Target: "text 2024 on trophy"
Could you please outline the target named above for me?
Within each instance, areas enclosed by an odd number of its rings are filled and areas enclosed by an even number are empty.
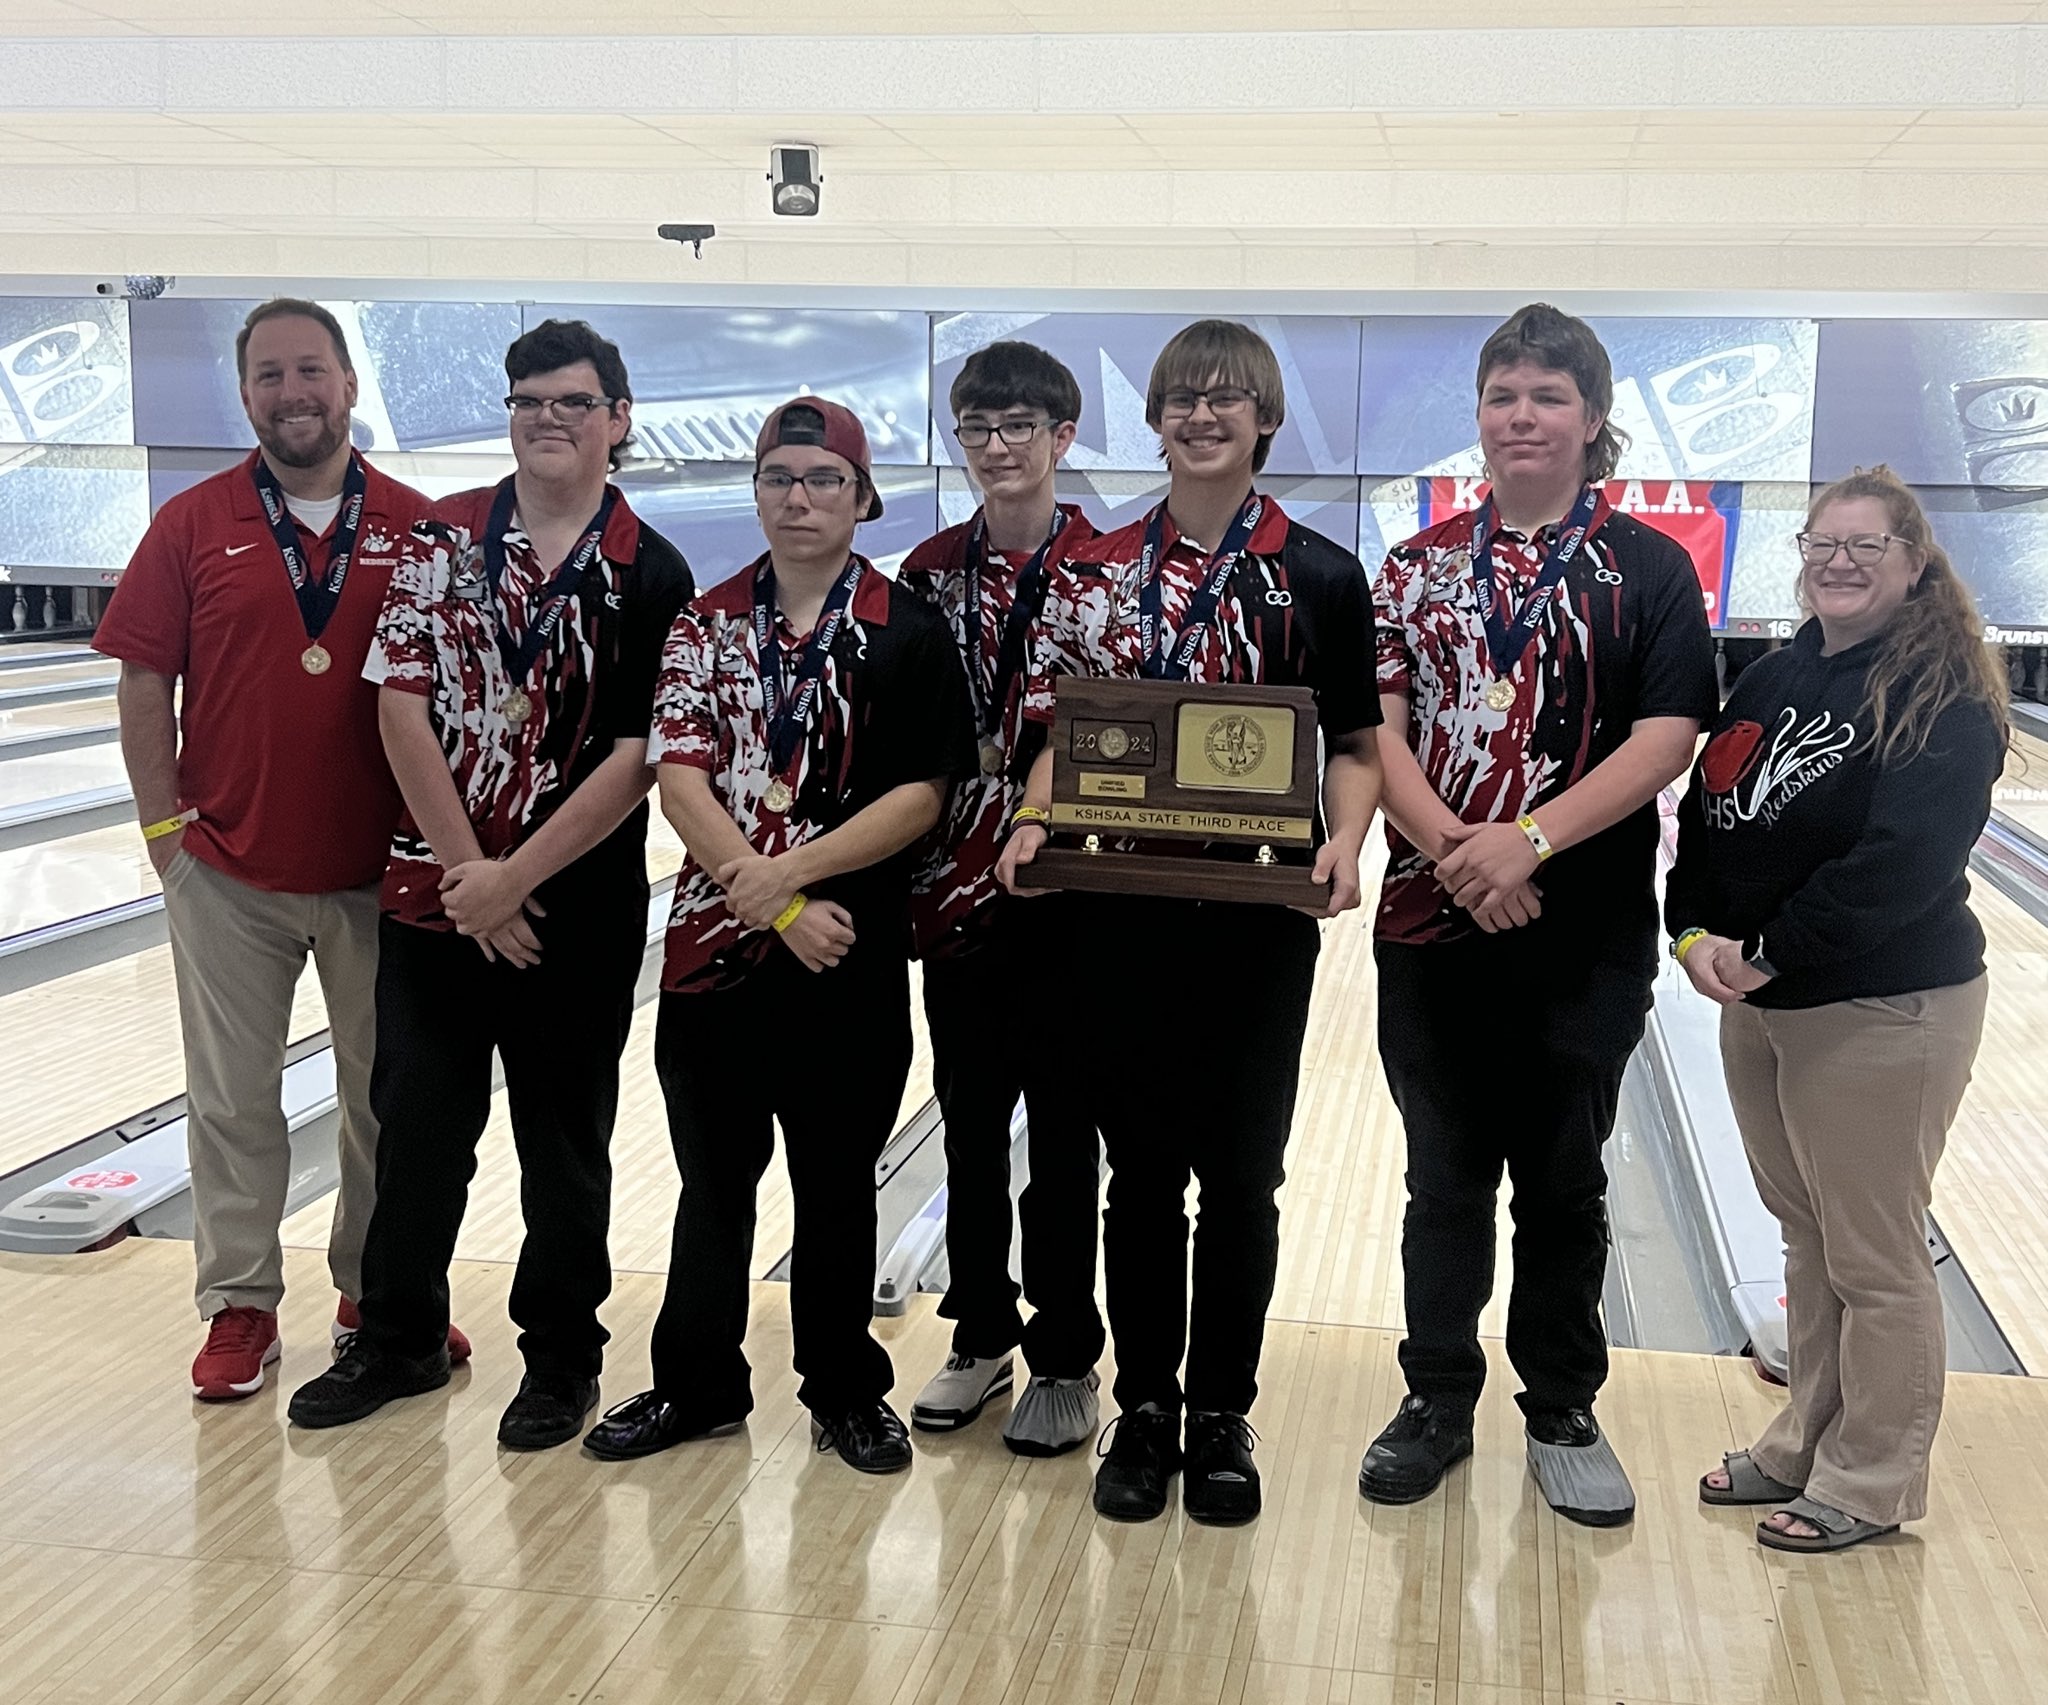
[[[1053,732],[1052,839],[1018,875],[1024,886],[1321,907],[1329,900],[1328,886],[1313,880],[1305,858],[1313,842],[1318,780],[1314,694],[1308,688],[1205,685],[1169,680],[1063,677],[1058,681]],[[1135,850],[1131,841],[1191,843],[1186,853]]]

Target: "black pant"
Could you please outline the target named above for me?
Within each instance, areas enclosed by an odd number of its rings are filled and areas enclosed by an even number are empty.
[[[1111,1168],[1103,1235],[1108,1307],[1118,1366],[1114,1397],[1123,1410],[1143,1405],[1245,1413],[1254,1403],[1265,1320],[1277,1272],[1280,1188],[1320,937],[1314,920],[1283,908],[1174,900],[1074,897],[1070,935],[1060,962],[1074,967],[1073,992],[1048,1036],[1053,1059],[1101,1129]],[[1201,1184],[1190,1286],[1185,1192],[1191,1174]]]
[[[404,1355],[429,1355],[445,1340],[449,1314],[449,1274],[480,1138],[490,1113],[492,1050],[501,1057],[521,1184],[525,1231],[508,1306],[528,1368],[583,1377],[599,1373],[608,1336],[596,1315],[613,1284],[607,1243],[611,1174],[609,1148],[618,1101],[619,1063],[632,1018],[634,987],[645,951],[648,892],[639,849],[632,863],[579,861],[537,891],[548,915],[533,921],[542,945],[539,965],[523,969],[486,960],[475,940],[382,919],[377,994],[377,1049],[370,1096],[379,1121],[377,1201],[367,1233],[361,1311],[365,1341]]]
[[[1411,1393],[1464,1405],[1476,1403],[1487,1371],[1476,1328],[1493,1288],[1497,1193],[1504,1166],[1512,1185],[1513,1270],[1506,1343],[1525,1390],[1517,1397],[1526,1413],[1590,1407],[1608,1372],[1608,1351],[1600,1310],[1609,1240],[1602,1147],[1613,1126],[1625,1066],[1643,1031],[1651,977],[1635,960],[1593,961],[1545,923],[1520,931],[1426,945],[1379,944],[1379,1046],[1390,1089],[1406,1125],[1408,1198],[1402,1243],[1408,1334],[1398,1354]]]
[[[1047,1027],[1037,968],[1047,962],[1042,949],[1064,897],[1000,902],[972,946],[923,963],[923,992],[932,1046],[934,1091],[943,1112],[948,1173],[947,1238],[950,1283],[938,1313],[956,1322],[951,1348],[959,1354],[994,1359],[1021,1345],[1034,1375],[1076,1379],[1092,1369],[1104,1349],[1105,1333],[1094,1295],[1099,1166],[1096,1128],[1069,1096],[1049,1092],[1064,1051]],[[1011,1276],[1011,1118],[1021,1092],[1027,1107],[1029,1179],[1017,1206],[1023,1234],[1023,1291],[1035,1311],[1027,1323],[1018,1310],[1019,1287]]]
[[[750,1367],[744,1355],[758,1183],[772,1155],[773,1121],[781,1124],[795,1210],[790,1292],[794,1359],[804,1406],[825,1414],[884,1399],[894,1380],[890,1358],[870,1332],[877,1245],[875,1163],[892,1135],[912,1055],[907,966],[899,949],[857,947],[834,969],[814,974],[781,947],[729,990],[661,996],[655,1058],[682,1181],[666,1291],[651,1345],[655,1390],[670,1400],[721,1418],[750,1410]]]

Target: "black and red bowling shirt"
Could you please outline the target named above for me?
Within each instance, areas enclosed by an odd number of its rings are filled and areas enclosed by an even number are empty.
[[[1268,497],[1188,666],[1187,680],[1198,683],[1309,687],[1315,693],[1319,726],[1327,742],[1341,739],[1382,721],[1372,677],[1373,619],[1367,577],[1356,555],[1291,519]],[[1137,678],[1142,672],[1140,563],[1151,515],[1099,537],[1067,556],[1050,580],[1033,641],[1032,673],[1023,713],[1037,724],[1051,725],[1059,675]],[[1159,568],[1162,626],[1169,642],[1181,632],[1216,542],[1189,541],[1166,515],[1163,520]],[[1277,854],[1285,862],[1307,862],[1311,852],[1286,848]]]
[[[561,565],[541,563],[514,510],[502,537],[505,564],[495,597],[459,595],[476,589],[476,570],[498,488],[486,487],[448,497],[406,542],[362,676],[374,684],[427,697],[429,714],[484,856],[500,857],[525,841],[610,754],[615,741],[647,736],[663,640],[694,587],[683,557],[616,495],[597,551],[574,588],[552,639],[522,683],[514,683],[498,645],[495,608],[515,644],[545,607],[543,592]],[[401,921],[441,929],[451,928],[439,902],[440,867],[408,810],[392,838],[382,897],[384,910]],[[577,866],[643,870],[646,811],[637,810]],[[516,685],[532,708],[523,722],[505,714]]]
[[[953,787],[945,815],[924,851],[913,884],[911,909],[914,949],[920,957],[940,955],[966,946],[1002,892],[994,871],[1012,810],[1022,801],[1023,781],[1044,734],[1023,716],[1028,664],[1028,628],[1000,708],[992,705],[1001,671],[1003,639],[1015,609],[1019,575],[1031,560],[975,548],[983,518],[979,512],[969,521],[942,531],[913,550],[899,570],[898,582],[936,607],[944,618],[966,667],[974,671],[974,703],[985,724],[987,708],[999,708],[996,736],[1003,767],[993,775],[980,767]],[[1060,505],[1057,531],[1046,554],[1046,570],[1098,535],[1077,505]],[[970,621],[979,653],[969,658]]]
[[[379,736],[375,692],[359,678],[391,577],[415,523],[433,512],[428,498],[365,464],[365,501],[349,572],[319,641],[333,665],[315,676],[301,666],[309,641],[297,600],[254,482],[255,454],[170,499],[159,511],[118,584],[92,643],[103,654],[182,682],[177,784],[179,804],[199,811],[181,843],[197,858],[248,886],[276,892],[321,893],[367,886],[382,875],[400,802]],[[294,518],[307,562],[324,574],[337,517],[318,535]]]
[[[1454,515],[1390,551],[1374,582],[1379,691],[1409,698],[1409,744],[1433,790],[1464,822],[1511,822],[1574,785],[1626,741],[1637,719],[1668,716],[1712,720],[1718,697],[1712,644],[1699,582],[1687,551],[1672,538],[1614,510],[1603,496],[1595,508],[1588,537],[1571,561],[1511,676],[1513,697],[1503,709],[1489,706],[1486,692],[1495,679],[1474,579],[1475,514]],[[1545,864],[1536,876],[1546,931],[1571,934],[1588,957],[1654,955],[1653,858],[1657,827],[1654,801]],[[1433,865],[1389,823],[1389,858],[1375,926],[1381,940],[1423,944],[1475,932],[1477,927],[1436,882]],[[1498,594],[1512,618],[1544,566],[1556,529],[1531,539],[1498,524],[1491,531]]]
[[[774,857],[836,828],[897,787],[921,781],[948,781],[971,773],[975,760],[967,688],[957,652],[936,610],[862,559],[862,571],[828,655],[798,748],[781,779],[792,797],[786,810],[769,805],[774,774],[753,615],[757,562],[703,595],[675,621],[664,650],[648,756],[651,763],[690,765],[707,771],[715,795],[756,852]],[[782,946],[771,929],[748,929],[727,909],[723,889],[693,857],[678,875],[666,941],[663,990],[691,994],[730,987]],[[832,899],[847,908],[862,952],[908,953],[908,888],[917,855],[911,850],[806,891],[811,899]],[[777,610],[773,628],[776,667],[788,703],[810,635],[795,633]]]

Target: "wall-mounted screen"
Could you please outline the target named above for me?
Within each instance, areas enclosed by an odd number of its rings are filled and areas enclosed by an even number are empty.
[[[0,298],[0,443],[132,445],[134,438],[127,303],[115,300],[22,297]]]
[[[1813,440],[1817,334],[1815,322],[1789,319],[1701,319],[1597,318],[1590,321],[1609,353],[1615,382],[1614,422],[1631,437],[1619,471],[1622,476],[1650,480],[1805,480]],[[1483,471],[1475,424],[1477,359],[1496,321],[1484,318],[1382,317],[1364,321],[1359,387],[1358,468],[1364,475],[1475,475]]]
[[[463,449],[502,453],[508,448],[503,353],[521,329],[516,305],[439,302],[328,303],[351,349],[360,387],[354,420],[357,447],[369,451]],[[137,441],[153,446],[246,449],[256,442],[241,403],[234,351],[236,336],[255,301],[169,297],[132,303]]]
[[[934,318],[932,330],[934,459],[958,466],[964,459],[951,435],[950,388],[969,354],[999,339],[1018,339],[1044,347],[1067,365],[1079,383],[1084,402],[1075,444],[1066,465],[1080,472],[1151,470],[1159,465],[1159,436],[1145,423],[1145,399],[1153,363],[1164,344],[1193,316],[1102,313],[965,313]],[[1286,419],[1276,435],[1268,467],[1273,474],[1354,474],[1358,373],[1358,321],[1336,316],[1245,316],[1273,347],[1282,371]]]
[[[844,404],[862,418],[876,463],[915,465],[928,461],[929,392],[928,316],[921,312],[588,305],[534,305],[523,310],[528,329],[551,317],[583,319],[619,346],[634,393],[635,442],[641,456],[680,461],[750,461],[758,432],[770,409],[798,395],[816,394]]]
[[[150,510],[145,452],[133,447],[43,446],[0,446],[0,563],[14,579],[53,582],[77,579],[77,574],[35,573],[45,570],[112,572],[124,568],[147,526]]]
[[[1820,398],[1816,416],[1813,479],[1824,483],[1862,466],[1887,463],[1912,484],[2048,488],[2048,321],[1838,320],[1823,325],[1820,344]]]

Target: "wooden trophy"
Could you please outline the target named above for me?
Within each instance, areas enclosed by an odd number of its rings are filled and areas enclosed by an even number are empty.
[[[1309,863],[1319,786],[1315,697],[1308,688],[1211,685],[1161,680],[1065,676],[1056,683],[1051,838],[1017,874],[1022,886],[1324,908],[1330,887],[1312,879]],[[1171,842],[1187,842],[1186,851],[1156,849]]]

